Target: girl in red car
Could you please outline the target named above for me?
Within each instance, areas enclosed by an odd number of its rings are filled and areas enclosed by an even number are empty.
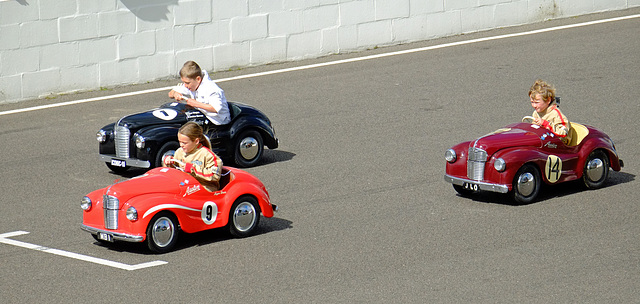
[[[571,127],[570,123],[566,116],[559,110],[556,102],[555,89],[552,85],[542,80],[536,80],[529,91],[529,95],[532,107],[536,110],[533,113],[534,123],[551,131],[556,135],[560,137],[565,144],[569,143],[571,139],[569,131]]]
[[[174,156],[167,156],[163,161],[164,166],[179,167],[196,178],[204,188],[211,192],[215,191],[219,189],[219,181],[223,164],[221,159],[215,153],[211,151],[210,143],[204,136],[202,127],[194,122],[187,122],[178,130],[178,140],[181,146],[176,151]]]

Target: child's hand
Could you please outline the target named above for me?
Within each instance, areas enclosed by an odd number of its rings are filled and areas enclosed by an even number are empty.
[[[184,97],[181,93],[175,92],[174,91],[173,98],[177,101],[182,101]]]
[[[174,158],[172,156],[168,155],[169,156],[165,156],[164,160],[163,158],[163,164],[164,162],[165,166],[171,166],[174,162]]]
[[[534,118],[534,124],[541,126],[543,125],[543,120],[540,118]]]
[[[547,129],[552,130],[552,129],[549,122],[540,118],[536,118],[534,121],[535,124],[543,127]]]
[[[187,162],[184,166],[184,171],[188,173],[195,173],[195,169],[193,165],[194,164],[188,163]]]

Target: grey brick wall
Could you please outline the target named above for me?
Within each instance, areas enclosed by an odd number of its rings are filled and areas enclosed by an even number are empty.
[[[157,0],[153,1],[135,0],[0,0],[0,103],[37,98],[52,94],[95,89],[117,85],[139,83],[175,76],[184,61],[195,60],[211,72],[281,61],[297,60],[385,45],[391,45],[495,28],[529,23],[550,19],[640,6],[640,0]]]

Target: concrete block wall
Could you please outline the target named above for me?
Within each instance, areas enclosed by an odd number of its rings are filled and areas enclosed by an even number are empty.
[[[640,6],[640,0],[153,0],[103,0],[97,1],[75,0],[0,0],[0,103],[39,98],[48,95],[75,91],[96,90],[102,87],[139,83],[176,76],[178,70],[186,60],[194,60],[210,72],[275,62],[296,60],[387,45],[391,45],[489,29],[530,23],[544,20]]]

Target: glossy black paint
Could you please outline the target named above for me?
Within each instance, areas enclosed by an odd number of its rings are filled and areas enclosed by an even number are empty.
[[[130,165],[134,167],[152,168],[162,165],[158,161],[158,153],[160,148],[169,142],[177,142],[177,133],[179,128],[188,121],[194,121],[202,126],[212,145],[212,150],[223,159],[225,163],[233,163],[235,150],[236,136],[246,130],[257,130],[263,138],[264,145],[271,149],[277,149],[278,141],[270,121],[266,115],[252,106],[236,102],[228,102],[231,115],[231,123],[219,127],[211,123],[202,112],[183,103],[171,102],[149,111],[129,115],[122,118],[117,122],[105,126],[100,130],[106,134],[106,141],[99,144],[99,151],[101,158],[109,164],[109,159],[120,159],[127,160],[127,168],[114,168],[109,166],[113,171],[125,171],[133,161],[148,161],[149,165]],[[125,126],[131,131],[128,139],[129,155],[128,159],[116,155],[114,130],[117,126]],[[136,135],[144,137],[146,143],[142,149],[137,148],[135,141]]]

